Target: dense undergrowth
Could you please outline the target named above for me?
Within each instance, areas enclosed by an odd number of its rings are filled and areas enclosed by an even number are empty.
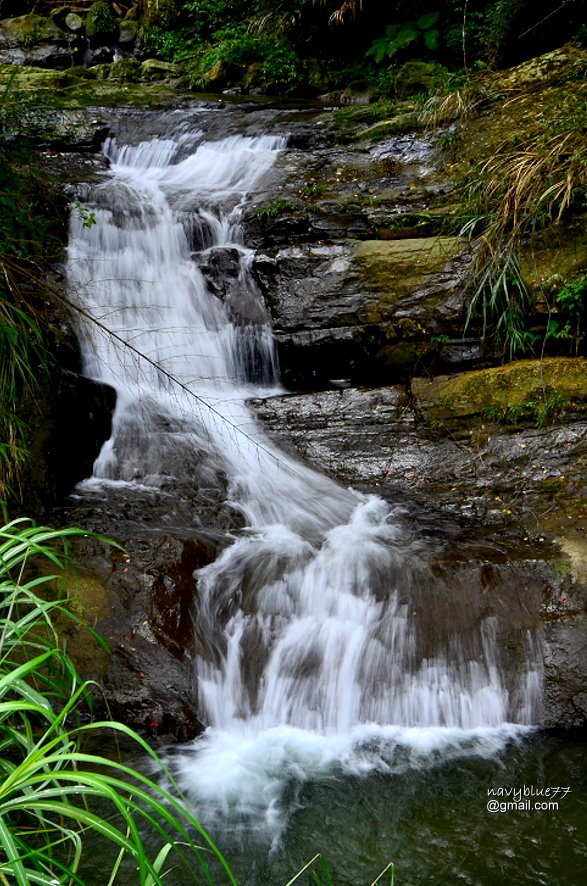
[[[251,0],[161,0],[156,4],[145,1],[140,37],[144,49],[169,60],[185,62],[187,82],[195,88],[214,87],[221,79],[224,84],[275,92],[304,92],[362,84],[383,94],[392,93],[398,71],[406,60],[418,58],[450,70],[487,65],[508,64],[544,51],[567,40],[585,37],[579,0],[549,1],[538,6],[528,0],[485,0],[472,4],[464,0],[395,0],[386,4],[370,0]]]
[[[585,325],[587,306],[587,278],[583,267],[564,268],[554,249],[559,246],[578,256],[583,248],[587,202],[586,82],[587,60],[583,52],[570,50],[559,54],[566,62],[560,77],[551,74],[535,85],[516,80],[515,70],[508,80],[480,78],[476,85],[469,83],[469,97],[463,115],[465,119],[451,144],[452,170],[464,196],[459,208],[460,232],[470,238],[476,251],[470,279],[471,298],[468,307],[467,326],[476,315],[482,319],[482,337],[491,340],[493,350],[505,359],[548,353],[578,355],[586,354]],[[551,54],[552,65],[558,60],[557,53]]]
[[[17,93],[9,83],[0,96],[0,500],[17,500],[20,495],[22,482],[29,456],[30,437],[29,418],[34,411],[49,359],[49,350],[46,339],[47,321],[46,274],[49,264],[62,254],[63,226],[58,207],[27,138],[33,119],[38,114],[37,101]]]

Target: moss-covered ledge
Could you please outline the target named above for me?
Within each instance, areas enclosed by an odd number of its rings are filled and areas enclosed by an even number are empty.
[[[414,378],[411,383],[412,393],[421,412],[428,421],[439,422],[471,419],[482,416],[499,419],[507,416],[508,411],[513,415],[523,415],[525,410],[539,420],[541,403],[569,407],[575,411],[587,409],[587,358],[554,358],[517,361],[503,366],[469,372],[453,376],[439,376],[435,378]]]

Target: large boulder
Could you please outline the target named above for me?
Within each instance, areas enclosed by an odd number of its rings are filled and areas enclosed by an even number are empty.
[[[178,77],[181,69],[178,65],[153,58],[150,58],[143,61],[141,67],[141,78],[147,82],[168,80]]]
[[[67,34],[56,25],[52,18],[31,14],[0,21],[0,64],[24,65],[46,68],[64,69],[70,67],[81,53],[82,49],[71,34]]]

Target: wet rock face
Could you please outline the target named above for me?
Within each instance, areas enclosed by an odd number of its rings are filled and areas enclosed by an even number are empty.
[[[478,587],[487,587],[487,604],[497,605],[501,617],[506,610],[530,631],[539,628],[544,641],[544,695],[538,722],[545,727],[587,725],[587,551],[582,533],[587,529],[587,504],[584,493],[587,476],[587,424],[579,421],[565,427],[517,430],[453,427],[450,434],[423,424],[405,387],[397,386],[368,390],[350,388],[249,402],[273,438],[283,448],[346,485],[377,494],[403,507],[406,520],[414,522],[415,531],[428,533],[443,550],[438,564],[449,586],[458,584],[465,563],[470,571],[468,590],[471,605]],[[517,603],[498,604],[496,595],[508,587],[523,588]],[[563,551],[545,541],[546,532],[561,546]],[[521,622],[514,612],[525,612]]]
[[[436,349],[429,347],[434,337],[450,340],[463,322],[463,278],[469,257],[460,253],[460,245],[452,238],[435,238],[430,240],[362,241],[341,244],[296,246],[278,250],[273,256],[258,255],[254,268],[274,320],[274,329],[286,381],[296,386],[311,383],[323,385],[329,377],[348,373],[355,383],[390,377],[396,367],[414,365]],[[473,348],[450,356],[461,362],[479,359],[479,352]]]
[[[54,429],[47,454],[48,461],[55,476],[55,490],[58,500],[63,500],[78,482],[91,474],[93,464],[103,444],[110,436],[112,416],[116,401],[116,394],[113,389],[72,372],[62,372],[54,406]]]
[[[285,383],[292,388],[324,387],[331,377],[349,376],[355,384],[375,384],[396,379],[418,367],[473,367],[482,357],[478,342],[461,342],[466,309],[465,279],[471,257],[466,242],[443,234],[443,213],[429,208],[450,189],[439,168],[439,150],[433,138],[414,134],[389,137],[367,148],[364,143],[352,149],[317,141],[291,138],[293,146],[275,166],[273,187],[245,217],[245,241],[258,249],[253,269],[271,312]]]
[[[214,560],[243,522],[241,516],[226,504],[227,488],[221,474],[213,482],[210,470],[198,477],[192,470],[183,485],[171,483],[151,492],[126,486],[86,488],[79,504],[75,492],[68,506],[53,512],[60,525],[78,525],[103,535],[115,537],[122,550],[92,539],[79,542],[72,552],[78,566],[71,588],[75,601],[78,587],[91,589],[81,602],[80,614],[95,625],[108,644],[111,653],[105,655],[86,635],[77,632],[69,649],[85,677],[95,677],[104,688],[110,714],[153,736],[186,741],[201,732],[195,658],[200,653],[193,629],[194,608],[198,604],[196,571]],[[98,696],[95,703],[100,710],[104,699]],[[89,617],[95,609],[95,620]]]
[[[587,679],[585,662],[587,658],[587,623],[586,602],[583,598],[583,611],[571,619],[567,618],[552,624],[547,624],[544,631],[545,651],[545,702],[544,722],[546,726],[557,727],[577,727],[584,728],[587,724]]]
[[[197,680],[194,660],[197,653],[192,624],[193,608],[197,603],[195,571],[215,559],[220,541],[212,533],[192,535],[182,539],[160,533],[149,538],[137,536],[125,539],[124,553],[92,540],[81,543],[76,550],[78,561],[91,565],[94,597],[101,593],[104,601],[99,616],[100,630],[111,651],[107,656],[97,648],[89,637],[77,632],[70,641],[70,652],[85,674],[98,678],[106,693],[109,714],[152,736],[170,740],[190,740],[202,730],[199,718]],[[95,699],[98,710],[103,708],[103,698],[100,694]],[[84,600],[84,612],[89,612],[89,601]]]

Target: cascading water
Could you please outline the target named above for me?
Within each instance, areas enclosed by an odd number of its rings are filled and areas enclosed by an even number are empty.
[[[278,371],[266,314],[250,274],[251,252],[242,244],[239,220],[244,201],[286,145],[283,138],[234,136],[210,143],[194,132],[180,138],[157,139],[131,147],[108,141],[104,149],[111,162],[110,174],[90,198],[97,223],[87,227],[73,214],[68,275],[72,293],[114,336],[89,322],[82,331],[87,374],[115,386],[118,396],[112,431],[85,486],[127,486],[136,490],[165,490],[170,475],[198,478],[204,470],[223,470],[229,478],[232,505],[242,511],[249,525],[215,563],[198,572],[199,604],[194,623],[200,652],[197,664],[203,714],[211,727],[192,748],[175,757],[176,766],[208,814],[212,806],[242,814],[261,814],[274,825],[285,781],[337,766],[350,771],[400,768],[443,755],[490,752],[531,721],[540,681],[533,637],[514,677],[505,678],[494,615],[461,633],[451,625],[451,606],[466,606],[466,588],[449,604],[441,576],[431,574],[429,563],[433,550],[410,534],[398,509],[378,498],[349,491],[275,450],[244,405],[247,398],[279,393]],[[230,249],[238,265],[225,303],[211,291],[201,269],[214,251]],[[238,319],[241,303],[251,320]]]

